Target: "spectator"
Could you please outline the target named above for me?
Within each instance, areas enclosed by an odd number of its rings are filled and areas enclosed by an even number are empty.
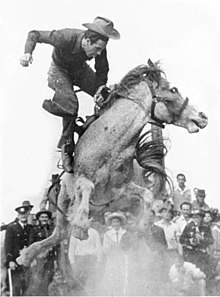
[[[202,219],[204,215],[200,210],[194,210],[191,215],[193,220],[187,224],[182,233],[180,237],[180,242],[183,247],[183,255],[185,261],[190,262],[194,264],[204,272],[205,272],[208,279],[211,275],[212,267],[210,256],[208,254],[207,249],[214,241],[212,236],[210,227],[203,224]]]
[[[169,272],[169,276],[173,289],[173,296],[183,296],[181,295],[188,296],[206,296],[206,275],[198,268],[193,264],[189,262],[184,262],[184,261],[181,255],[177,255],[175,262],[171,267],[170,271]]]
[[[195,199],[192,203],[192,208],[193,210],[198,209],[204,211],[205,211],[209,210],[209,206],[205,203],[205,199],[206,195],[205,190],[201,189],[197,189],[196,194],[196,201]]]
[[[215,257],[216,258],[220,259],[220,214],[217,214],[217,215],[211,225],[211,229],[212,235],[214,239],[214,242],[211,246],[210,244],[210,249],[211,255]]]
[[[173,222],[174,221],[176,223],[178,231],[177,230],[178,248],[179,252],[182,256],[183,252],[182,250],[182,246],[183,245],[179,244],[179,239],[185,227],[191,220],[190,213],[191,215],[191,210],[192,206],[191,203],[187,202],[183,202],[180,206],[181,211],[181,215],[178,217],[174,218]]]
[[[190,216],[192,207],[191,203],[187,202],[183,202],[180,206],[181,214],[179,217],[175,218],[175,223],[177,224],[178,228],[178,235],[179,237],[182,233],[186,225],[191,221],[191,217]]]
[[[150,217],[147,229],[146,228],[145,235],[146,240],[148,247],[152,250],[150,251],[156,252],[161,255],[167,248],[167,242],[165,236],[164,229],[156,224],[155,212],[152,210],[151,209]]]
[[[21,206],[16,208],[18,215],[16,220],[8,225],[6,230],[5,239],[6,266],[10,269],[12,277],[13,295],[16,296],[23,296],[25,292],[27,287],[27,283],[26,274],[27,270],[24,266],[20,265],[16,262],[16,258],[18,258],[21,250],[29,245],[29,235],[33,225],[27,224],[27,220],[30,210],[29,206],[25,206]]]
[[[97,230],[99,234],[101,242],[102,245],[103,243],[104,235],[107,231],[111,229],[111,226],[107,224],[107,220],[108,216],[112,213],[108,211],[107,211],[103,214],[102,218],[98,219],[95,221],[92,220],[91,223],[91,227]]]
[[[40,203],[40,209],[45,209],[49,210],[52,214],[52,217],[56,217],[55,216],[57,209],[57,207],[56,207],[59,194],[61,185],[60,184],[61,181],[60,176],[59,174],[52,174],[52,179],[50,180],[52,184],[48,187],[46,188],[42,199]]]
[[[174,188],[173,199],[174,211],[180,212],[180,206],[183,202],[187,202],[191,203],[191,193],[190,189],[186,187],[185,182],[186,182],[186,178],[184,174],[180,173],[179,173],[176,178],[177,178],[177,185],[175,189]]]
[[[51,248],[50,250],[42,253],[36,258],[32,264],[32,270],[30,282],[30,285],[28,289],[28,294],[31,296],[48,296],[48,286],[52,279],[54,271],[54,262],[56,259],[56,252],[55,248]],[[39,224],[32,229],[30,235],[29,240],[30,244],[43,240],[49,237],[53,233],[53,228],[50,224],[50,220],[53,214],[48,210],[42,209],[36,215],[37,221],[38,219]]]
[[[155,222],[155,225],[161,227],[164,231],[167,244],[167,248],[171,253],[174,252],[174,255],[177,251],[178,246],[177,243],[177,233],[178,231],[177,226],[173,221],[172,223],[173,214],[172,210],[167,210],[166,208],[162,208],[160,211],[162,218],[160,221]]]
[[[122,295],[123,293],[124,278],[125,266],[125,261],[124,254],[121,249],[120,245],[121,239],[123,235],[127,231],[121,227],[125,224],[126,220],[125,216],[119,212],[114,212],[108,216],[107,220],[107,224],[111,225],[112,229],[111,229],[104,234],[103,247],[103,253],[106,258],[106,262],[103,275],[103,280],[101,284],[101,295]]]
[[[30,213],[33,207],[34,206],[30,204],[30,201],[23,201],[22,203],[22,207],[24,207],[28,210],[28,214],[27,223],[33,225],[35,225],[35,215]],[[2,231],[6,230],[8,225],[14,222],[18,221],[18,217],[16,217],[15,220],[7,224],[2,223],[0,227],[0,231]]]
[[[61,271],[58,267],[54,272],[53,279],[54,280],[50,283],[48,288],[49,296],[68,296],[69,294],[67,283],[63,276],[62,269]]]
[[[159,294],[163,295],[167,276],[167,261],[163,261],[166,259],[167,243],[165,236],[165,233],[163,228],[156,225],[155,213],[152,209],[151,212],[149,221],[148,226],[145,232],[146,243],[150,250],[150,261],[148,265],[147,264],[147,269],[146,273],[150,274],[148,278],[150,281],[148,285],[150,290],[151,295],[155,296]]]
[[[204,212],[203,224],[211,227],[212,219],[212,214],[210,210]]]

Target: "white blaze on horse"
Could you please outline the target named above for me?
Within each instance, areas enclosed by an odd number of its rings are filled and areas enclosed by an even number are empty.
[[[48,239],[35,243],[23,251],[18,261],[26,266],[33,259],[36,254],[67,237],[71,228],[75,237],[86,240],[89,221],[88,216],[94,216],[103,212],[108,208],[112,211],[124,210],[132,201],[135,197],[140,203],[139,213],[135,214],[138,220],[144,214],[148,213],[153,200],[153,194],[146,188],[133,183],[133,159],[138,157],[137,147],[141,148],[140,135],[146,124],[153,121],[160,125],[171,124],[187,129],[189,133],[199,132],[199,128],[206,127],[208,120],[204,113],[198,111],[189,103],[188,98],[183,99],[177,88],[171,87],[158,65],[148,61],[148,65],[142,65],[133,69],[123,78],[119,84],[115,85],[98,119],[92,123],[78,141],[76,145],[74,159],[74,174],[67,174],[63,180],[57,206],[63,211],[57,211],[57,223],[54,232]],[[140,154],[139,165],[150,162],[142,159]],[[69,205],[73,205],[71,214],[67,216]]]

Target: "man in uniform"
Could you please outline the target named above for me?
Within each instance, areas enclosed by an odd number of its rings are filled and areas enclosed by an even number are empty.
[[[203,211],[207,211],[210,210],[209,206],[205,202],[205,200],[206,194],[204,189],[197,189],[196,193],[195,194],[196,198],[197,199],[192,202],[192,209],[198,209]]]
[[[16,208],[18,215],[16,220],[7,226],[5,238],[6,263],[12,278],[13,294],[15,296],[23,296],[25,292],[26,288],[26,268],[16,262],[16,258],[19,257],[21,250],[29,245],[29,236],[33,225],[27,224],[27,220],[30,210],[30,206],[21,206]]]
[[[44,43],[52,45],[54,48],[52,56],[52,63],[48,75],[48,84],[55,92],[53,99],[44,101],[43,108],[54,115],[59,116],[63,118],[63,129],[61,138],[58,144],[58,148],[61,148],[61,154],[64,170],[70,173],[73,171],[73,154],[74,148],[73,135],[73,131],[76,127],[75,121],[78,114],[78,100],[73,88],[73,86],[78,86],[83,91],[92,96],[96,94],[97,98],[106,90],[106,86],[109,68],[106,47],[109,39],[119,39],[120,35],[118,31],[114,29],[114,25],[112,21],[103,17],[96,17],[93,23],[87,23],[82,25],[88,30],[71,29],[67,29],[48,31],[38,31],[36,30],[29,32],[25,47],[25,54],[21,57],[20,62],[22,66],[29,66],[33,59],[32,55],[37,43]],[[95,73],[85,61],[95,58]]]

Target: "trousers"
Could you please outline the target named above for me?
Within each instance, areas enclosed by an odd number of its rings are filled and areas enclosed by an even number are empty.
[[[74,129],[75,124],[75,120],[78,114],[78,107],[79,109],[78,99],[74,90],[74,86],[78,86],[81,90],[90,95],[94,96],[96,88],[96,77],[95,73],[87,63],[84,63],[80,69],[74,69],[70,71],[58,66],[52,61],[48,73],[48,86],[55,91],[55,93],[52,100],[45,100],[43,104],[43,108],[54,115],[59,116],[63,118],[63,128],[62,132],[61,137],[58,144],[59,149],[66,141],[71,140]]]

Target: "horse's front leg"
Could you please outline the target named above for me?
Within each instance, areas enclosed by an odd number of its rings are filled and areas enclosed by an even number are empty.
[[[17,259],[18,264],[26,266],[28,266],[37,255],[43,252],[45,252],[53,246],[54,246],[68,236],[69,232],[69,221],[67,216],[70,199],[69,195],[67,193],[65,180],[64,180],[61,186],[61,190],[58,199],[58,206],[60,210],[57,210],[56,226],[51,236],[41,241],[36,242],[24,249],[20,252],[20,256]]]
[[[75,198],[72,215],[71,224],[71,231],[74,237],[84,240],[88,238],[89,218],[88,220],[89,208],[89,200],[91,196],[91,194],[94,188],[94,184],[87,178],[83,175],[80,175],[76,180],[74,192],[75,194]]]

